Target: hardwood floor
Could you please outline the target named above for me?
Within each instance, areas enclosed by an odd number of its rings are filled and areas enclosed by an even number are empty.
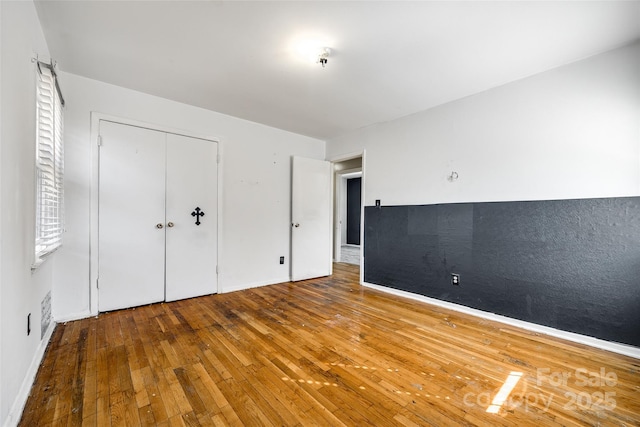
[[[224,425],[431,426],[475,425],[482,426],[568,425],[617,426],[640,426],[640,361],[368,289],[358,285],[357,266],[335,263],[334,276],[107,313],[93,318],[57,325],[21,421],[21,426],[197,426]],[[518,381],[502,406],[495,399],[502,385]],[[497,414],[486,412],[493,401]]]

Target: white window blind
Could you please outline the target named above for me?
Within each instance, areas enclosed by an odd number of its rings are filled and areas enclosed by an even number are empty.
[[[63,178],[64,168],[63,145],[63,101],[57,86],[55,73],[48,67],[38,65],[37,93],[36,184],[36,225],[35,248],[36,262],[59,247],[62,243],[63,225]]]

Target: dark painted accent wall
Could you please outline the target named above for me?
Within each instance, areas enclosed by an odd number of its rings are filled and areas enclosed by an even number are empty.
[[[365,281],[427,296],[522,320],[611,341],[640,346],[640,197],[620,198],[514,202],[473,203],[365,208]],[[460,273],[460,286],[452,286],[450,273]]]
[[[347,244],[360,245],[361,208],[361,178],[351,178],[347,180],[347,223],[346,236]]]

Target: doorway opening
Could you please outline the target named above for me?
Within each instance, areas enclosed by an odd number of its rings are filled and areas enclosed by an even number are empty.
[[[342,262],[360,266],[362,255],[362,188],[363,179],[362,166],[362,155],[333,163],[334,175],[334,262]]]

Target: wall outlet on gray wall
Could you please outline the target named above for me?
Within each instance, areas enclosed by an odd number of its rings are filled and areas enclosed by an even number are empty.
[[[455,273],[451,273],[451,281],[452,285],[456,285],[456,286],[460,284],[460,275]]]

